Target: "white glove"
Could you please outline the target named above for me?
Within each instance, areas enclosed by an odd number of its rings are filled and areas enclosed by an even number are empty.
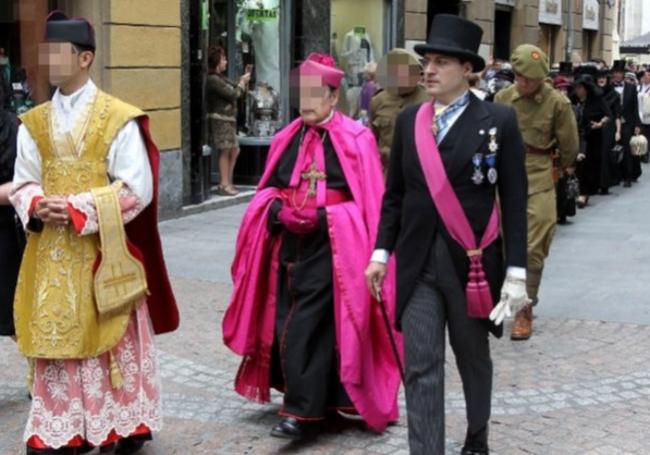
[[[489,316],[489,319],[499,326],[507,316],[508,318],[514,314],[533,302],[528,298],[526,290],[526,280],[507,275],[501,290],[501,297],[499,303],[494,307]]]

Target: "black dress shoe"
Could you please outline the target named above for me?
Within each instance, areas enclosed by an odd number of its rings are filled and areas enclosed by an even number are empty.
[[[271,436],[279,438],[294,440],[295,441],[302,440],[304,436],[304,432],[301,423],[295,418],[288,417],[285,418],[271,430]]]
[[[115,449],[115,454],[120,455],[128,455],[136,453],[142,449],[146,441],[150,439],[137,436],[120,439],[117,443]]]
[[[488,442],[488,430],[487,426],[473,433],[468,430],[466,436],[465,443],[461,451],[461,455],[489,455]]]
[[[469,449],[464,447],[461,452],[461,455],[488,455],[489,453],[488,449],[482,450]]]

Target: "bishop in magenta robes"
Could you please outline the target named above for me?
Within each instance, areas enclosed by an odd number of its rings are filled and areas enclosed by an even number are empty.
[[[294,72],[293,85],[299,100],[300,116],[276,135],[271,146],[265,171],[241,224],[232,271],[234,287],[230,304],[223,321],[224,343],[243,358],[235,383],[236,391],[248,399],[264,403],[270,401],[270,387],[284,393],[280,415],[282,419],[272,430],[271,435],[294,440],[303,438],[307,422],[312,426],[339,411],[361,415],[369,428],[379,432],[398,417],[397,397],[400,383],[398,365],[391,349],[389,334],[382,318],[381,308],[364,285],[364,268],[374,245],[384,187],[382,169],[376,143],[371,131],[335,110],[343,73],[328,55],[313,54]],[[394,316],[393,282],[389,277],[384,286],[384,301],[390,317]],[[393,332],[400,348],[402,340]]]

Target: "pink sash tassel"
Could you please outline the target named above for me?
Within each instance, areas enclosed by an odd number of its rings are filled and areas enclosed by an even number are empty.
[[[482,251],[495,241],[499,234],[499,216],[496,202],[479,246],[475,236],[460,202],[448,178],[434,137],[431,131],[431,125],[434,113],[433,102],[421,104],[416,117],[415,130],[416,148],[429,191],[440,217],[451,237],[466,250],[470,261],[466,291],[467,309],[469,317],[480,318],[487,318],[493,307],[493,301],[489,284],[484,271],[482,261]]]

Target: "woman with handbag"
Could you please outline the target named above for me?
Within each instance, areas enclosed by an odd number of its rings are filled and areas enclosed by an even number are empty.
[[[574,93],[581,115],[581,119],[584,141],[584,145],[578,155],[577,175],[580,182],[580,195],[577,201],[578,208],[584,208],[587,204],[590,196],[599,192],[602,188],[601,174],[604,163],[603,157],[606,152],[608,143],[606,136],[605,126],[611,121],[612,117],[611,111],[603,99],[602,92],[597,86],[594,77],[589,74],[581,74],[574,83]]]
[[[0,257],[0,336],[15,336],[13,316],[13,299],[24,243],[24,239],[22,229],[16,219],[14,210],[8,199],[11,188],[16,151],[17,120],[15,116],[4,108],[4,93],[0,83],[0,249],[2,253]]]
[[[609,188],[618,184],[620,180],[617,172],[620,164],[623,158],[623,148],[619,143],[621,140],[621,129],[622,127],[621,114],[622,109],[620,96],[611,83],[610,75],[608,70],[601,70],[598,75],[597,83],[599,87],[603,92],[603,98],[611,112],[613,121],[608,122],[603,131],[604,140],[603,155],[601,171],[601,181],[600,190],[603,195],[609,194]]]

